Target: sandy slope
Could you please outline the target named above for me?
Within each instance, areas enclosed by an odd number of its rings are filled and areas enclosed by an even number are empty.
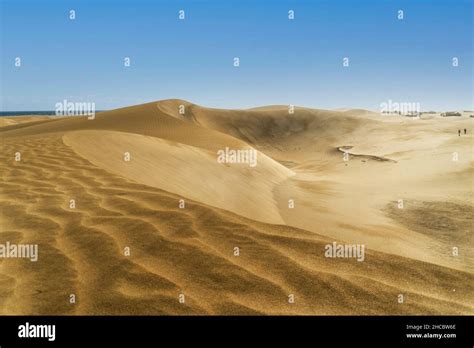
[[[4,116],[0,117],[0,127],[2,127],[21,124],[24,123],[28,123],[45,121],[50,120],[57,117],[53,116],[44,116],[34,115],[28,116],[30,115],[26,115],[24,116]]]
[[[472,234],[472,118],[412,120],[392,117],[387,119],[366,111],[328,111],[299,108],[290,116],[284,106],[246,110],[211,110],[181,100],[169,100],[100,113],[95,119],[67,118],[1,127],[1,153],[0,242],[39,243],[40,262],[0,258],[0,314],[254,314],[331,314],[474,313]],[[324,258],[324,246],[336,240],[367,245],[365,261]],[[217,164],[216,151],[225,147],[258,149],[258,165],[253,169],[244,164]],[[348,162],[343,162],[340,146],[352,154]],[[470,130],[467,136],[457,137],[458,128]],[[68,303],[70,293],[77,294],[77,304]],[[22,152],[22,162],[14,162],[14,152]],[[460,256],[452,257],[452,246],[460,247]],[[399,198],[404,198],[405,209],[395,208]],[[76,209],[68,208],[69,199],[76,199]],[[405,304],[397,303],[398,294],[405,294]],[[295,199],[295,209],[288,209],[288,199]],[[126,151],[131,153],[131,162],[122,161]],[[187,207],[179,209],[178,200],[185,199]],[[452,161],[452,151],[460,154],[457,163]],[[295,294],[295,303],[288,303],[288,294]],[[132,249],[130,257],[122,254],[125,247]],[[185,294],[185,303],[177,302],[180,293]],[[179,105],[185,105],[185,114],[179,114]],[[234,256],[234,247],[240,247],[240,256]]]
[[[254,169],[246,164],[224,165],[216,161],[216,152],[180,143],[166,141],[159,138],[120,132],[98,131],[69,132],[63,138],[65,143],[70,146],[80,155],[88,159],[93,163],[113,173],[129,178],[134,181],[175,193],[184,198],[190,198],[215,207],[219,207],[256,220],[273,223],[284,223],[279,213],[278,207],[273,197],[273,191],[276,186],[293,175],[292,171],[259,152],[257,156],[258,164]],[[122,159],[126,150],[133,158],[129,163]]]
[[[275,196],[282,216],[287,224],[324,234],[333,238],[355,243],[364,243],[374,249],[465,270],[474,270],[472,220],[468,219],[449,227],[452,238],[448,240],[436,237],[440,228],[435,226],[431,234],[421,233],[419,227],[408,230],[402,214],[387,214],[387,210],[397,207],[397,201],[402,198],[408,215],[410,206],[425,201],[425,205],[444,206],[446,202],[456,204],[448,216],[455,218],[459,210],[473,211],[473,138],[471,132],[474,119],[466,117],[458,118],[446,118],[414,119],[399,117],[383,116],[363,110],[337,112],[297,108],[294,115],[289,115],[286,107],[273,107],[268,111],[223,111],[191,106],[192,118],[200,123],[244,140],[289,167],[297,174],[275,188]],[[299,209],[287,210],[287,201],[290,197],[300,202]],[[454,245],[464,250],[461,256],[454,259],[449,251]],[[343,153],[336,149],[347,146],[351,155],[348,162],[343,162]],[[470,130],[469,134],[459,137],[456,130],[465,128]],[[458,161],[452,161],[454,152],[458,153]],[[418,213],[429,214],[428,209]],[[467,236],[460,239],[457,235]]]

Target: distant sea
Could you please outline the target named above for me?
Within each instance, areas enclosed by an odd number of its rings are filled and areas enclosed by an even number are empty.
[[[9,116],[16,116],[35,115],[41,116],[56,115],[56,111],[1,111],[0,113],[0,117]],[[103,111],[104,110],[97,110],[96,113]]]
[[[0,117],[5,116],[15,116],[34,115],[55,115],[55,111],[4,111],[0,112]]]

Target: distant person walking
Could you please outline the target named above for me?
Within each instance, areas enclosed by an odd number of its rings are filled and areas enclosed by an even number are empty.
[[[458,136],[462,135],[461,134],[461,130],[459,128],[458,130]]]
[[[465,127],[464,132],[464,134],[467,134],[467,129]]]

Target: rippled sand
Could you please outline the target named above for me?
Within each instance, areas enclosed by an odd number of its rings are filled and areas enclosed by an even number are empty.
[[[448,119],[433,118],[418,120],[387,118],[360,110],[334,111],[299,109],[291,116],[283,106],[252,110],[211,110],[175,99],[100,113],[94,121],[83,117],[9,123],[0,128],[1,148],[0,242],[39,244],[39,260],[0,259],[0,314],[361,314],[474,314],[474,279],[472,226],[473,194],[472,135],[457,137],[457,128],[473,130],[471,118]],[[227,146],[257,149],[259,162],[254,171],[246,165],[217,164],[215,152]],[[324,246],[334,241],[366,245],[365,261],[324,258]],[[187,106],[185,116],[177,112],[180,104]],[[341,150],[350,153],[348,162],[343,161]],[[459,161],[452,162],[452,152],[459,152]],[[452,256],[452,247],[459,247],[459,257]],[[397,209],[398,199],[404,199],[404,209]],[[124,152],[130,152],[130,162],[123,161]],[[288,209],[289,198],[295,201],[294,209]],[[69,303],[71,293],[76,295],[76,304]],[[77,203],[73,210],[68,206],[71,198]],[[405,303],[398,303],[398,295],[404,294]],[[21,152],[21,161],[15,161],[15,152]],[[183,210],[178,206],[181,198],[186,202]],[[124,248],[130,248],[130,256],[124,255]],[[239,247],[240,255],[235,257],[235,247]],[[294,304],[287,301],[294,294]]]

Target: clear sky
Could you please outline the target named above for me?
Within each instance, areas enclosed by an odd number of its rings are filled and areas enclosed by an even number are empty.
[[[75,102],[96,102],[96,109],[107,109],[170,98],[185,99],[204,106],[231,108],[242,108],[275,104],[291,104],[319,108],[353,107],[377,110],[382,102],[418,102],[423,110],[473,109],[473,0],[274,0],[214,0],[158,1],[132,0],[102,1],[0,0],[1,4],[1,111],[40,110],[54,110],[54,105],[66,99]],[[240,57],[240,68],[233,67],[233,57]],[[69,20],[69,10],[76,10],[76,20]],[[288,20],[288,10],[295,10],[295,20]],[[124,57],[131,57],[131,67],[124,67]],[[185,10],[185,20],[178,20],[178,12]],[[349,67],[343,68],[343,57],[349,57]],[[459,67],[452,67],[453,56],[459,59]],[[404,20],[397,19],[398,10],[404,10]],[[21,67],[15,67],[15,57],[21,57]]]

